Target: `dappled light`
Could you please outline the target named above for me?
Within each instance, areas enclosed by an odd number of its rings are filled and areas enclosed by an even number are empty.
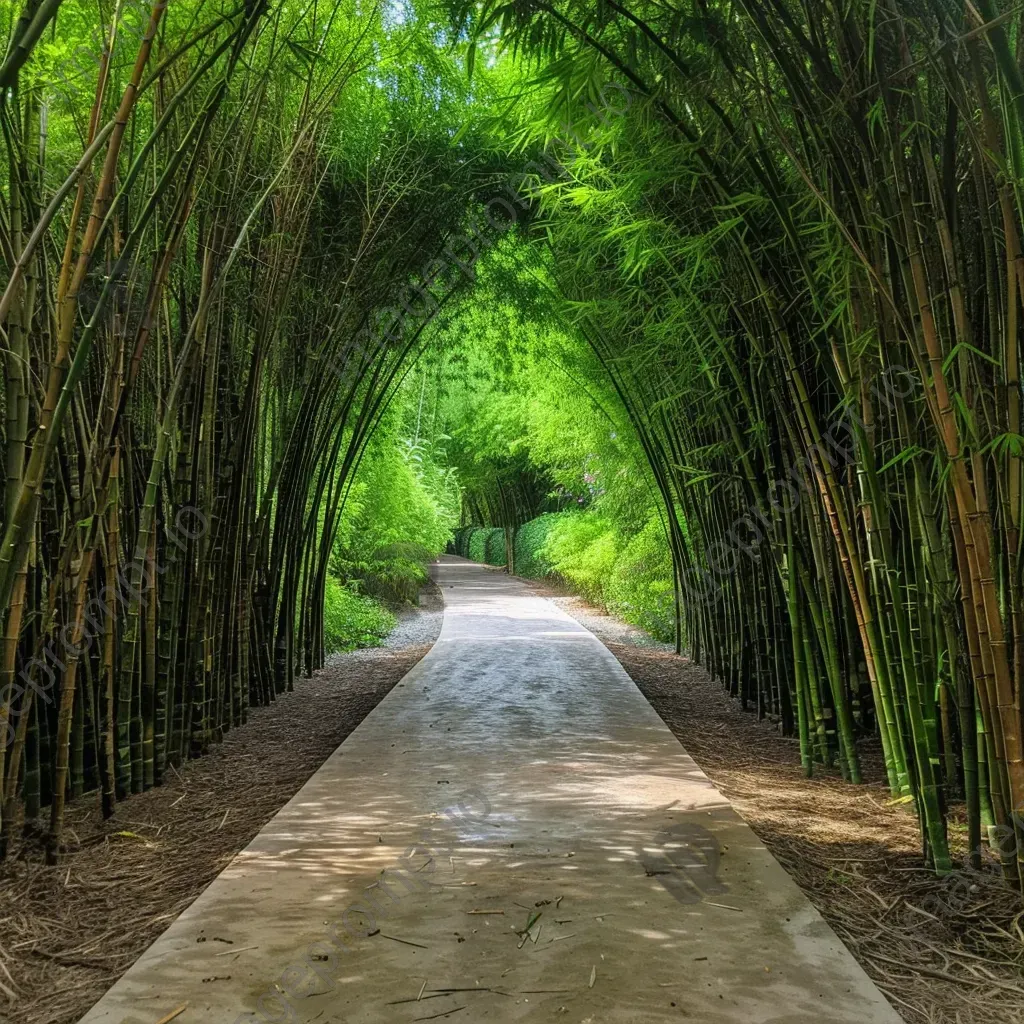
[[[98,1024],[137,1006],[201,997],[208,1020],[257,1013],[275,991],[309,1021],[331,1012],[357,1022],[411,1020],[421,978],[434,995],[448,995],[433,1012],[452,1010],[470,992],[477,1013],[514,1020],[527,1001],[543,1017],[568,1007],[582,1016],[616,1004],[651,1020],[673,1019],[669,988],[701,1019],[771,1021],[780,999],[791,1001],[792,1019],[895,1022],[891,1010],[779,866],[675,740],[605,648],[587,631],[571,650],[548,638],[568,617],[514,581],[490,578],[492,615],[478,615],[484,568],[448,560],[437,574],[451,590],[440,642],[375,710],[291,801],[83,1021]],[[492,628],[503,602],[518,613],[503,620],[511,631],[529,614],[544,655],[478,653],[473,633]],[[201,930],[247,950],[232,961],[230,977],[201,988],[220,950],[195,941]],[[320,971],[298,970],[305,950],[315,950],[324,965]],[[530,707],[530,727],[522,729],[507,713]],[[704,963],[700,985],[677,969]]]

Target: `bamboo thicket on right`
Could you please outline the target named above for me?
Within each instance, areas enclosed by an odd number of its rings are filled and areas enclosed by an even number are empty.
[[[940,874],[951,867],[945,814],[953,800],[966,802],[971,862],[978,863],[986,843],[1015,884],[1024,883],[1024,750],[1021,713],[1024,649],[1021,572],[1022,458],[1020,360],[1024,286],[1024,83],[1020,70],[1022,12],[991,0],[965,4],[883,0],[744,0],[732,5],[568,0],[547,5],[452,5],[482,46],[497,25],[506,44],[542,68],[544,96],[524,134],[535,141],[557,137],[557,124],[577,124],[587,144],[526,176],[546,217],[554,275],[574,317],[611,375],[641,437],[672,522],[667,536],[676,566],[682,633],[692,653],[747,703],[799,736],[804,768],[835,763],[853,782],[861,777],[857,739],[878,735],[892,794],[914,800],[928,858]]]

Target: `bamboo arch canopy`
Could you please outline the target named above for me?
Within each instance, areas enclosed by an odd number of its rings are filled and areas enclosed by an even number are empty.
[[[427,319],[404,315],[401,290],[437,284],[432,270],[484,204],[567,117],[584,141],[578,152],[518,174],[521,243],[549,254],[547,304],[593,347],[636,434],[662,505],[673,568],[678,638],[740,697],[799,737],[805,770],[835,762],[857,782],[861,739],[877,735],[894,797],[911,799],[921,819],[924,855],[940,874],[950,869],[947,807],[963,798],[973,862],[988,848],[1017,885],[1024,876],[1024,751],[1022,740],[1020,317],[1024,89],[1008,29],[1020,15],[987,0],[950,10],[897,1],[743,0],[727,9],[695,2],[683,17],[647,2],[416,5],[428,29],[349,2],[299,12],[252,3],[226,13],[204,2],[121,9],[104,27],[94,78],[55,86],[58,65],[90,34],[80,5],[28,1],[0,69],[6,176],[2,222],[5,488],[0,578],[5,621],[0,673],[4,829],[50,806],[50,858],[60,855],[65,796],[97,788],[106,806],[160,782],[170,763],[199,753],[323,659],[323,593],[339,515],[368,439],[429,333]],[[476,52],[542,92],[544,102],[504,108],[488,91]],[[505,518],[522,518],[536,488],[522,480],[484,498]],[[609,82],[633,98],[611,118],[594,102]],[[435,291],[440,304],[470,289],[470,273]]]

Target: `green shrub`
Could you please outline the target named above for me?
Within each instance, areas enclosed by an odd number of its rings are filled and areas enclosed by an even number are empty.
[[[515,535],[516,575],[535,578],[557,575],[577,592],[658,639],[671,641],[674,636],[674,611],[671,556],[660,520],[656,517],[649,519],[638,533],[625,537],[607,520],[591,511],[570,511],[543,515],[521,526]]]
[[[435,552],[421,543],[408,541],[404,542],[396,542],[384,545],[375,550],[373,554],[374,559],[386,561],[393,560],[401,560],[419,563],[429,563],[435,556]]]
[[[506,535],[504,528],[495,528],[489,531],[485,543],[485,560],[489,565],[504,567],[507,563]]]
[[[490,531],[489,528],[476,527],[470,533],[467,546],[467,557],[476,562],[486,562],[486,544],[488,535]]]
[[[498,566],[506,566],[505,530],[499,527],[470,527],[461,536],[457,536],[457,547],[461,543],[465,550],[465,557],[477,562]]]
[[[393,605],[400,605],[404,603],[416,603],[420,589],[429,576],[423,562],[404,558],[374,559],[348,568],[350,577],[358,580],[364,593],[380,601]]]
[[[456,530],[454,536],[454,545],[455,553],[462,557],[469,557],[469,543],[471,535],[476,527],[468,526]]]
[[[378,646],[396,624],[395,616],[376,601],[342,585],[333,575],[328,575],[325,591],[324,622],[324,646],[327,654],[352,650],[357,648]]]
[[[670,551],[660,519],[652,518],[640,532],[631,538],[617,559],[604,589],[606,606],[626,621],[639,627],[655,638],[666,641],[674,640],[675,616],[673,593],[673,575]]]
[[[540,578],[550,575],[553,571],[552,564],[541,554],[549,533],[559,519],[561,513],[546,513],[524,524],[517,529],[514,541],[515,571],[517,575],[532,578]]]
[[[595,602],[604,603],[604,587],[618,556],[619,535],[613,527],[595,515],[569,513],[561,515],[550,531],[540,554],[551,563],[554,572],[563,578],[582,595]]]
[[[397,441],[386,432],[375,437],[346,500],[345,509],[334,545],[330,566],[335,577],[358,592],[394,606],[416,601],[421,587],[428,577],[425,565],[446,548],[459,514],[460,493],[454,475],[424,445]]]
[[[435,557],[429,549],[415,542],[389,544],[378,548],[367,561],[344,563],[344,579],[358,580],[361,592],[387,604],[400,605],[407,602],[416,603],[420,589],[429,577],[425,565]]]

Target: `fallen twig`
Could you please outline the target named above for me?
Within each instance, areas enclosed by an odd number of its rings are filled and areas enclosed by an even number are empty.
[[[407,940],[393,936],[380,932],[381,937],[386,938],[401,943],[419,948],[428,949],[427,945],[422,944],[409,940]]]
[[[413,1024],[418,1021],[424,1021],[431,1020],[461,1011],[467,1007],[465,1006],[461,1006],[448,1011],[443,1012],[427,1016],[419,1017],[413,1019]]]
[[[156,1022],[156,1024],[169,1024],[169,1022],[173,1020],[183,1013],[188,1007],[188,1003],[182,1005]]]

